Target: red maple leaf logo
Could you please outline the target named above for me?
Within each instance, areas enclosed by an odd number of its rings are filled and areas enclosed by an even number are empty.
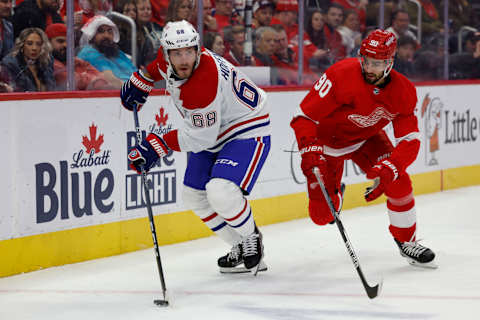
[[[161,126],[165,126],[168,119],[168,114],[165,114],[165,111],[163,107],[160,107],[160,112],[159,116],[158,113],[155,117],[156,120],[158,125],[161,127]]]
[[[100,147],[103,143],[104,142],[103,137],[105,135],[101,134],[98,138],[99,139],[96,138],[97,130],[97,126],[95,126],[93,122],[92,124],[89,128],[90,135],[90,139],[86,136],[82,136],[82,143],[85,147],[88,154],[90,154],[93,149],[95,153],[99,153],[100,151]]]

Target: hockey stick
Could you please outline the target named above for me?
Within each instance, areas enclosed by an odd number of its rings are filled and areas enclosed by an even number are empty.
[[[144,190],[145,198],[148,214],[153,241],[156,258],[157,265],[161,283],[163,295],[163,299],[158,299],[154,300],[154,303],[159,306],[168,306],[169,304],[167,297],[166,287],[164,277],[163,271],[157,239],[156,230],[152,211],[150,198],[149,191],[147,184],[146,172],[143,165],[140,165],[142,181],[143,186]],[[135,125],[137,145],[139,145],[142,141],[142,136],[139,124],[137,108],[137,105],[134,105],[133,112]]]
[[[382,285],[382,281],[373,287],[368,284],[364,276],[360,266],[359,260],[347,236],[346,232],[342,223],[339,217],[339,213],[334,208],[332,200],[327,192],[322,178],[320,174],[320,170],[316,167],[313,167],[313,172],[316,178],[324,196],[327,202],[333,217],[342,237],[350,256],[359,276],[367,294],[370,299],[377,297],[381,290]]]

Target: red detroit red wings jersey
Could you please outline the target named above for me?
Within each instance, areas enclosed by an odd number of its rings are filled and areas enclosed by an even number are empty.
[[[330,67],[316,83],[301,103],[301,109],[305,115],[318,123],[318,137],[327,145],[334,148],[344,148],[361,142],[374,135],[389,123],[393,123],[395,137],[399,139],[412,133],[418,132],[418,124],[414,111],[417,102],[416,89],[408,79],[394,70],[390,74],[391,80],[383,89],[367,83],[363,77],[360,63],[357,58],[349,58],[341,61]]]

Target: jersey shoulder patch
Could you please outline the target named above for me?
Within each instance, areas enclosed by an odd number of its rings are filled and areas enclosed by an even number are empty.
[[[200,62],[197,68],[192,75],[180,88],[181,89],[180,98],[183,102],[183,107],[187,109],[195,109],[204,108],[210,105],[215,99],[217,95],[218,83],[218,71],[217,66],[213,58],[207,54],[201,54],[200,58]]]

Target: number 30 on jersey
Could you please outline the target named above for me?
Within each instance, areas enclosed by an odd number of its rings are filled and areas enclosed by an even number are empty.
[[[315,82],[314,88],[317,92],[318,91],[319,96],[322,98],[326,96],[330,90],[332,86],[332,82],[328,79],[325,73],[324,73],[316,83]]]

